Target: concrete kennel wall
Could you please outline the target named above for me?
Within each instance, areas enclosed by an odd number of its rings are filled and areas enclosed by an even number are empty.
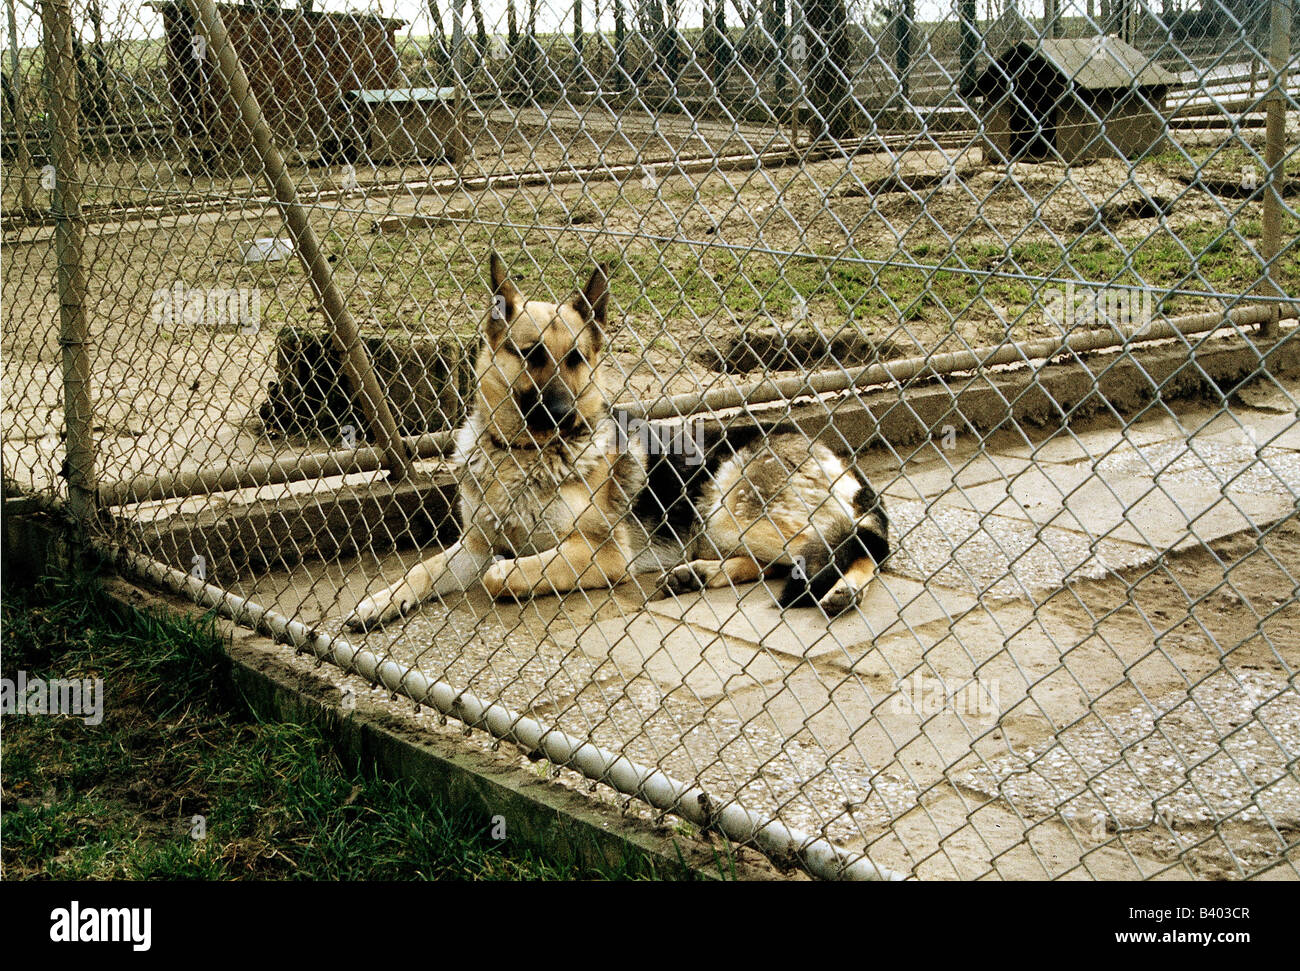
[[[1235,337],[1209,339],[1193,357],[1181,343],[1164,342],[1149,348],[1089,355],[1085,360],[996,370],[985,374],[954,375],[909,385],[901,395],[897,388],[885,388],[785,406],[763,406],[730,418],[709,415],[699,420],[713,423],[791,420],[811,437],[861,448],[885,446],[901,454],[950,425],[960,434],[985,434],[1018,426],[1047,427],[1109,410],[1132,416],[1154,401],[1217,395],[1258,373],[1300,373],[1300,333],[1284,328],[1280,340],[1266,344]],[[425,481],[389,485],[379,482],[358,488],[172,516],[158,522],[138,523],[123,516],[122,523],[136,547],[168,563],[188,563],[193,555],[204,555],[213,581],[226,581],[263,569],[354,553],[363,548],[384,552],[452,539],[457,531],[455,477],[445,468]]]

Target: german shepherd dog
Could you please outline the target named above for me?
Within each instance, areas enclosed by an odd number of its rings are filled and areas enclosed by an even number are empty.
[[[614,585],[639,574],[656,573],[658,595],[753,581],[784,573],[787,578],[778,600],[783,607],[816,606],[833,615],[859,603],[878,566],[889,553],[887,518],[880,498],[848,455],[807,439],[800,430],[746,428],[692,436],[637,421],[638,434],[628,434],[628,416],[611,408],[603,363],[609,278],[606,265],[597,266],[584,288],[560,304],[525,299],[494,253],[490,261],[493,302],[476,368],[478,394],[470,415],[456,435],[461,539],[413,568],[398,583],[359,602],[346,623],[360,630],[395,619],[426,599],[483,585],[492,596],[518,598]]]

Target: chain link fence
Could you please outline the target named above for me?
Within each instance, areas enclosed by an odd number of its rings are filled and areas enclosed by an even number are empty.
[[[1296,877],[1300,844],[1300,606],[1300,361],[1295,157],[1300,117],[1292,4],[1267,2],[708,0],[485,0],[333,4],[6,0],[3,100],[4,494],[62,509],[80,533],[130,568],[223,609],[339,666],[435,721],[451,718],[598,798],[751,846],[821,877]],[[664,564],[611,586],[511,597],[479,580],[501,564],[478,563],[461,586],[360,631],[344,622],[474,525],[458,522],[458,491],[471,479],[504,532],[549,517],[536,485],[512,490],[512,470],[568,448],[562,432],[469,474],[462,459],[491,444],[492,409],[518,415],[518,395],[499,391],[501,368],[555,375],[617,407],[618,454],[672,454],[716,477],[708,444],[784,424],[844,457],[831,487],[789,460],[774,491],[817,510],[847,508],[842,483],[872,484],[888,517],[890,551],[863,594],[841,611],[776,603],[804,548],[771,502],[724,559],[775,528],[785,547],[755,565],[661,585]],[[554,313],[584,334],[607,300],[603,346],[542,328],[529,348],[517,320]],[[555,501],[600,509],[635,518],[585,478],[555,474]],[[751,467],[724,494],[764,490]],[[508,565],[532,540],[488,550]]]

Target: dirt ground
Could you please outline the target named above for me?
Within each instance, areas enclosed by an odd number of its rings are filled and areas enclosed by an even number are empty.
[[[1195,143],[1129,169],[1123,164],[987,166],[977,146],[947,151],[922,138],[902,152],[865,151],[849,159],[697,172],[670,161],[788,148],[783,133],[761,128],[592,112],[588,114],[493,113],[484,120],[459,184],[448,167],[356,172],[355,190],[342,169],[300,169],[301,190],[350,308],[365,329],[414,337],[455,335],[471,356],[485,303],[482,265],[491,248],[506,254],[527,293],[563,297],[596,257],[614,260],[612,358],[625,399],[739,384],[757,375],[714,370],[736,342],[749,333],[830,335],[856,351],[856,363],[1058,334],[1043,305],[1070,280],[1095,285],[1143,283],[1167,293],[1161,312],[1203,311],[1224,304],[1208,295],[1248,293],[1258,282],[1259,201],[1218,195],[1193,180],[1196,168],[1230,178],[1246,156],[1243,143]],[[275,373],[274,334],[283,326],[325,326],[297,261],[244,265],[239,256],[246,241],[285,233],[254,180],[189,176],[177,160],[138,158],[93,164],[88,171],[89,205],[225,197],[225,208],[193,213],[94,215],[86,245],[95,423],[101,480],[268,456],[339,443],[293,444],[265,437],[255,416]],[[60,358],[52,228],[10,223],[3,254],[6,475],[31,487],[60,490]],[[180,287],[184,293],[255,292],[261,309],[254,328],[231,327],[206,318],[159,319],[159,296]],[[549,185],[519,185],[519,173],[636,163],[612,179],[571,176]],[[1300,256],[1291,255],[1276,268],[1283,288],[1300,289]],[[776,360],[768,371],[837,367],[834,359]],[[504,178],[485,189],[473,179]]]

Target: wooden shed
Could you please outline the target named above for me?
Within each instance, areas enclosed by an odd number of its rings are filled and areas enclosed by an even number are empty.
[[[334,129],[332,117],[347,92],[359,89],[388,88],[398,83],[401,71],[394,37],[405,21],[357,13],[332,13],[267,6],[220,4],[218,8],[254,93],[278,142],[288,152],[313,158],[320,153],[322,140]],[[150,4],[163,15],[167,47],[167,60],[177,136],[199,160],[209,161],[222,155],[241,154],[249,141],[238,119],[237,107],[226,97],[187,3],[161,1]]]
[[[995,159],[1024,161],[1059,159],[1069,163],[1105,156],[1134,157],[1163,149],[1167,132],[1166,95],[1178,78],[1117,37],[1096,37],[1018,42],[1003,53],[976,79],[974,93],[984,99],[985,145]]]
[[[459,162],[466,148],[455,113],[455,87],[436,88],[416,88],[355,90],[347,92],[339,107],[337,139],[341,155],[349,161],[364,160],[374,163],[396,163],[411,160]]]

